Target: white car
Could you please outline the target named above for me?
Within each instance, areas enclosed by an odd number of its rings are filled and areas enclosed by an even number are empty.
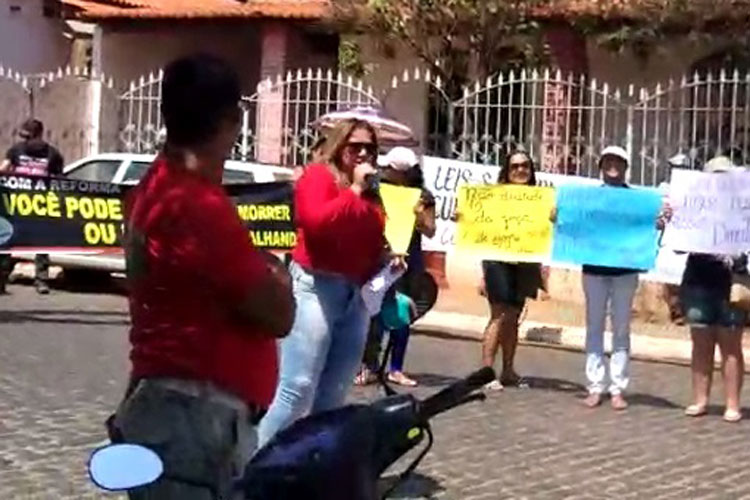
[[[86,157],[64,167],[63,175],[68,178],[79,180],[114,183],[121,185],[134,185],[139,182],[155,158],[155,154],[105,153]],[[292,180],[292,169],[278,166],[229,160],[225,164],[223,180],[224,184],[239,184],[271,182]],[[56,253],[50,255],[50,264],[64,268],[113,272],[125,272],[125,266],[122,249],[113,249],[94,254],[82,254]],[[23,260],[33,259],[33,255],[22,253],[13,256]]]

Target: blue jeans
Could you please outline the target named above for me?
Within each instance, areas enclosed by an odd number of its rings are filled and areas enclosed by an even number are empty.
[[[290,268],[297,307],[294,324],[288,337],[281,341],[280,379],[274,400],[259,427],[259,446],[263,446],[277,433],[308,414],[334,409],[343,405],[361,361],[365,344],[369,319],[361,294],[360,287],[344,278],[311,272],[292,262]]]

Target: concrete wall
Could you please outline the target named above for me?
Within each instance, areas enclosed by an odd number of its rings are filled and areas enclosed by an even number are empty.
[[[393,58],[383,54],[375,40],[370,37],[359,36],[346,38],[357,43],[361,50],[361,59],[367,68],[369,73],[363,78],[364,83],[381,92],[378,96],[381,100],[387,113],[393,118],[411,127],[423,147],[428,130],[428,110],[426,105],[428,98],[429,87],[422,81],[415,81],[411,79],[405,83],[401,78],[405,70],[412,75],[415,68],[423,67],[422,62],[405,47],[396,47]],[[396,88],[391,88],[391,83],[394,76],[398,77],[400,81]]]
[[[64,22],[60,19],[43,16],[43,0],[0,0],[0,64],[22,73],[37,73],[48,72],[67,65],[70,54],[71,41],[63,36]]]
[[[624,90],[631,84],[642,87],[651,87],[659,83],[665,83],[671,78],[677,80],[691,71],[691,66],[697,61],[719,49],[721,45],[708,43],[694,43],[685,38],[674,40],[656,48],[647,60],[643,60],[630,51],[615,53],[602,48],[595,40],[589,38],[587,45],[589,76]]]
[[[208,52],[224,58],[234,66],[240,74],[245,92],[253,92],[259,80],[260,52],[259,23],[246,21],[240,22],[196,22],[141,22],[109,23],[101,25],[100,47],[95,52],[96,60],[94,65],[121,85],[161,68],[170,61],[180,56],[196,52]]]

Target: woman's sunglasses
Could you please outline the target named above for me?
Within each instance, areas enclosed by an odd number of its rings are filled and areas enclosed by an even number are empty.
[[[509,166],[511,170],[526,169],[530,169],[530,164],[527,160],[522,162],[518,162],[510,163],[510,165]]]
[[[364,150],[368,156],[375,156],[377,153],[377,146],[373,143],[349,142],[346,146],[347,150],[352,154],[357,154]]]

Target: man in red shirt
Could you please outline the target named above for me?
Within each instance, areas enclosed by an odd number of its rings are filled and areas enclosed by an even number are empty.
[[[276,339],[289,333],[295,311],[288,274],[254,249],[234,207],[221,186],[223,165],[238,135],[240,90],[236,75],[222,60],[202,55],[177,60],[166,68],[162,88],[162,110],[167,130],[166,146],[126,203],[126,254],[130,293],[132,382],[111,426],[122,441],[144,445],[158,452],[165,464],[165,474],[155,485],[129,493],[131,499],[181,500],[230,498],[231,478],[241,472],[255,444],[254,426],[273,397],[277,381]]]

